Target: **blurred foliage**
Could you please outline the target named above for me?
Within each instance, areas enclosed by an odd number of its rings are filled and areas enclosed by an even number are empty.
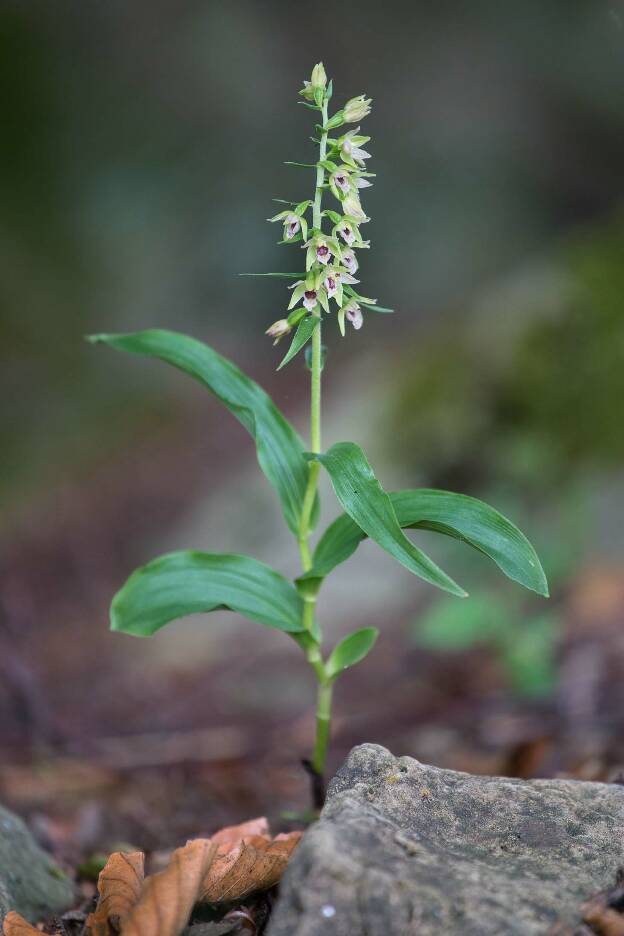
[[[485,646],[495,652],[513,691],[521,695],[535,698],[551,694],[556,686],[556,647],[560,621],[554,612],[526,612],[523,602],[505,595],[504,599],[494,590],[485,589],[474,593],[467,600],[459,601],[444,597],[436,600],[412,627],[411,636],[417,644],[428,649],[455,652],[463,651],[478,646]]]
[[[426,482],[472,493],[483,491],[515,519],[532,514],[531,522],[524,522],[536,544],[555,595],[559,593],[591,546],[596,521],[590,511],[592,493],[610,473],[618,474],[624,461],[622,410],[624,399],[624,218],[617,218],[568,238],[550,258],[499,283],[467,313],[444,320],[410,355],[391,405],[391,418],[385,432],[393,452]],[[550,694],[556,685],[556,645],[563,623],[556,613],[520,600],[514,590],[494,591],[482,577],[483,589],[464,602],[439,599],[413,629],[414,638],[423,646],[456,651],[479,645],[489,646],[498,657],[512,689],[526,696]]]
[[[399,456],[432,481],[456,488],[467,485],[483,487],[509,482],[545,495],[563,482],[572,483],[587,471],[616,469],[624,460],[624,432],[622,428],[622,403],[624,399],[624,220],[619,219],[605,226],[585,231],[562,246],[545,275],[543,265],[525,276],[522,289],[514,293],[513,284],[504,284],[479,308],[445,321],[410,354],[392,402],[387,438]],[[512,319],[511,325],[500,322],[504,316]]]

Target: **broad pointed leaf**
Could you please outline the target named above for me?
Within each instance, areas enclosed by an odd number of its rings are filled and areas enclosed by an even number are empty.
[[[335,679],[341,672],[364,659],[372,649],[379,635],[378,628],[370,627],[358,630],[350,634],[338,643],[328,658],[326,665],[327,674],[331,679]]]
[[[315,330],[320,324],[320,318],[313,316],[306,316],[299,324],[292,341],[290,348],[277,369],[279,370],[289,363],[296,354],[304,347],[311,337]]]
[[[262,388],[231,362],[200,341],[180,333],[166,330],[148,330],[129,334],[99,334],[88,337],[91,342],[101,342],[119,350],[161,359],[197,379],[235,415],[255,439],[258,461],[263,472],[277,491],[288,526],[296,534],[307,482],[309,470],[303,457],[304,445],[298,434]],[[319,515],[317,503],[313,519]]]
[[[444,534],[464,542],[492,559],[505,575],[527,588],[548,597],[548,585],[541,563],[531,543],[515,525],[491,506],[478,499],[465,495],[430,489],[410,489],[389,494],[399,523],[404,528],[425,529]],[[314,554],[314,567],[308,574],[311,578],[324,576],[353,553],[366,534],[344,513],[329,526],[319,541]]]
[[[467,594],[423,552],[413,545],[402,531],[390,498],[377,480],[362,450],[353,443],[346,442],[333,445],[326,454],[315,455],[307,452],[306,458],[318,458],[328,472],[336,495],[343,508],[359,528],[411,572],[432,584],[453,594],[463,597]]]
[[[293,634],[303,632],[302,619],[303,602],[296,589],[289,581],[268,566],[250,557],[233,554],[216,554],[191,551],[181,551],[163,555],[135,571],[114,598],[111,607],[111,629],[136,636],[150,636],[171,621],[194,613],[225,609],[235,611],[253,621]]]

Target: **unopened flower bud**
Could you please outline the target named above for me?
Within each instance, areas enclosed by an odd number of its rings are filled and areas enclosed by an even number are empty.
[[[313,102],[320,91],[321,95],[327,85],[327,78],[323,63],[318,63],[313,68],[310,81],[304,81],[304,87],[300,93],[304,98]]]
[[[311,76],[311,84],[314,89],[318,88],[323,89],[326,87],[327,81],[326,73],[322,62],[314,66]]]
[[[276,339],[274,344],[277,344],[280,339],[291,331],[291,326],[286,319],[281,319],[272,324],[266,331],[265,334]]]
[[[356,123],[363,119],[370,114],[372,99],[368,99],[363,95],[350,99],[345,106],[344,111],[344,121],[348,123]]]

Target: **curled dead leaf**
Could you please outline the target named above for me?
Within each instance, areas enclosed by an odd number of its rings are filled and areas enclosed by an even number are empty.
[[[624,936],[624,916],[615,909],[609,906],[602,895],[601,895],[583,904],[581,909],[583,920],[592,927],[593,931],[601,936]]]
[[[99,897],[96,909],[88,918],[86,924],[86,933],[90,936],[114,936],[119,933],[123,922],[140,898],[144,877],[144,854],[140,852],[115,852],[109,858],[98,878]]]
[[[177,936],[187,924],[193,905],[197,902],[202,884],[217,851],[218,846],[206,838],[188,842],[186,846],[175,851],[168,867],[163,871],[146,879],[140,899],[124,922],[122,931],[124,936]]]
[[[3,925],[3,936],[41,936],[41,932],[34,927],[24,919],[21,915],[14,911],[10,911],[5,917]]]
[[[295,832],[284,835],[279,835],[273,839],[267,834],[244,835],[235,845],[232,840],[219,844],[217,854],[204,879],[200,893],[200,901],[210,903],[230,902],[241,899],[257,891],[268,890],[280,881],[288,862],[291,854],[301,838],[301,832]]]
[[[226,827],[220,830],[211,837],[211,841],[219,845],[230,844],[237,844],[249,837],[256,836],[269,836],[269,825],[266,817],[259,817],[238,825]]]

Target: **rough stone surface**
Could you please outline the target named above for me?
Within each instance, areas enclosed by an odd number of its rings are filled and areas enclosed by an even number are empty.
[[[575,921],[579,904],[592,893],[611,885],[618,867],[624,865],[624,790],[621,786],[561,780],[524,781],[482,777],[426,766],[409,757],[396,758],[379,745],[356,747],[332,782],[321,820],[306,833],[287,870],[269,931],[270,936],[450,936],[455,933],[464,936],[529,936],[546,933],[557,921]]]
[[[64,910],[71,906],[74,896],[72,884],[52,860],[36,843],[22,820],[0,806],[0,925],[9,910],[15,910],[27,918],[34,921]]]

